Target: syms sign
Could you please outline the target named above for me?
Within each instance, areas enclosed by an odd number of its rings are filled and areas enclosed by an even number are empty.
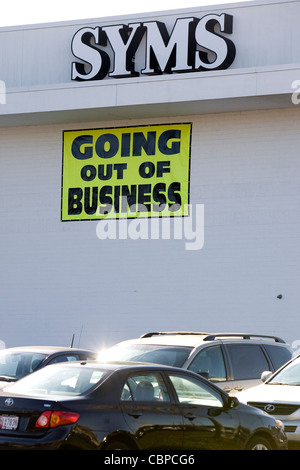
[[[107,78],[124,78],[142,75],[151,75],[167,73],[178,73],[198,71],[226,69],[231,65],[235,57],[235,45],[227,36],[232,34],[233,16],[224,13],[219,15],[213,14],[206,15],[200,19],[193,17],[177,19],[170,34],[168,33],[166,25],[159,21],[113,25],[92,28],[85,27],[77,31],[72,40],[71,48],[73,55],[79,60],[72,63],[71,79],[79,81],[100,80]],[[142,56],[143,65],[138,67],[136,55]]]

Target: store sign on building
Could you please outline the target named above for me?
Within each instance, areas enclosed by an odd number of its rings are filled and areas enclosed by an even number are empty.
[[[215,14],[209,14],[199,19],[194,17],[176,19],[172,32],[168,33],[165,23],[158,21],[154,21],[97,27],[85,27],[76,32],[72,40],[71,49],[74,56],[79,60],[72,63],[71,79],[79,81],[100,80],[107,78],[121,78],[168,73],[178,73],[198,71],[226,69],[231,65],[235,57],[235,44],[226,36],[232,34],[233,16],[224,13],[219,15]],[[137,56],[142,55],[143,59],[138,63]]]
[[[191,123],[183,123],[119,128],[64,131],[62,191],[62,221],[81,220],[114,219],[183,216],[188,215],[190,162]]]

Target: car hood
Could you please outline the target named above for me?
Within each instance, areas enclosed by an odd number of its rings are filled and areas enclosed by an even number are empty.
[[[1,390],[9,385],[13,384],[14,383],[16,382],[14,380],[10,381],[6,381],[0,380],[0,390]]]
[[[300,386],[280,385],[262,384],[239,393],[238,398],[241,403],[256,402],[266,402],[270,403],[274,402],[293,403],[300,403]]]

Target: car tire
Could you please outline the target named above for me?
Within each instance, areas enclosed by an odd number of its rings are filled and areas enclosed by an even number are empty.
[[[130,450],[130,449],[125,443],[121,441],[115,441],[117,440],[113,441],[112,441],[105,446],[105,450]]]
[[[273,447],[270,441],[270,440],[265,437],[261,436],[253,436],[255,437],[251,438],[246,447],[246,450],[273,450]]]

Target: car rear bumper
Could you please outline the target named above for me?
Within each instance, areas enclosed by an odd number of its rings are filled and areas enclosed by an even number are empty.
[[[47,431],[44,435],[40,433],[36,435],[25,436],[21,434],[0,433],[0,450],[72,450],[96,450],[101,449],[101,445],[105,440],[107,433],[103,431],[99,432],[94,432],[83,427],[75,426],[62,426]]]
[[[69,432],[69,428],[63,427],[57,428],[52,430],[48,430],[45,434],[39,433],[35,434],[25,435],[20,433],[8,432],[8,431],[0,433],[0,450],[31,450],[35,449],[44,450],[55,450],[60,448],[62,442],[68,440]]]

